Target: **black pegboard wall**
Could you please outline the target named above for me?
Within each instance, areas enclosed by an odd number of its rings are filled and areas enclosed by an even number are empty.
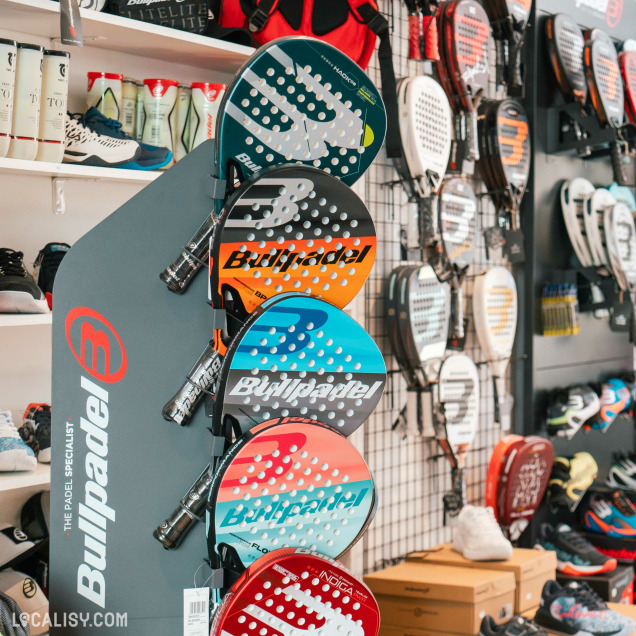
[[[367,328],[384,354],[389,375],[386,391],[377,409],[365,425],[365,456],[375,477],[379,500],[376,517],[364,539],[364,571],[371,572],[399,560],[412,551],[429,547],[451,539],[451,529],[444,525],[442,499],[443,493],[451,488],[450,464],[441,454],[436,440],[411,437],[404,439],[391,428],[406,400],[406,385],[393,355],[386,329],[383,291],[384,281],[394,267],[400,264],[400,229],[407,226],[409,237],[416,237],[415,204],[408,202],[402,187],[387,185],[398,178],[391,161],[381,154],[366,174],[363,195],[375,222],[378,239],[376,263],[364,290],[364,312]],[[494,420],[492,377],[476,338],[471,319],[465,351],[478,365],[480,381],[480,419],[478,433],[465,460],[468,503],[482,504],[487,467],[492,450],[503,433]],[[493,252],[490,259],[486,258],[482,230],[495,224],[495,210],[475,169],[475,178],[470,179],[478,198],[478,213],[476,233],[476,256],[464,283],[465,315],[472,317],[472,285],[475,275],[487,268],[504,263],[500,251]],[[390,20],[395,71],[397,78],[426,72],[423,63],[408,60],[408,21],[404,4],[396,0],[384,0],[379,7]],[[368,70],[371,79],[380,87],[379,66],[375,57]],[[490,59],[494,77],[494,46],[492,42]],[[489,88],[489,97],[496,97],[494,81]],[[505,383],[509,391],[510,383],[508,377]]]

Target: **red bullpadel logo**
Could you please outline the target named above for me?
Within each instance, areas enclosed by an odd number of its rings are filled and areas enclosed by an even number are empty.
[[[87,373],[97,380],[106,383],[115,383],[120,381],[125,375],[127,368],[127,356],[122,340],[110,322],[98,312],[88,307],[76,307],[68,313],[65,323],[65,331],[68,344],[74,356]]]
[[[608,4],[606,14],[606,19],[608,26],[613,28],[617,26],[621,19],[623,11],[623,0],[608,0]]]

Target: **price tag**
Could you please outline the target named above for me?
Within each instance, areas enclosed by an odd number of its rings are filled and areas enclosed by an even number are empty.
[[[184,615],[183,632],[184,636],[208,636],[210,628],[209,624],[210,588],[206,587],[184,589]]]

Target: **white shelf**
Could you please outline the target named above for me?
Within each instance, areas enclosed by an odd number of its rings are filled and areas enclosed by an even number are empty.
[[[50,464],[38,464],[36,471],[26,472],[4,472],[0,473],[0,492],[5,492],[46,485],[50,484]]]
[[[52,325],[52,313],[51,312],[44,314],[0,314],[0,328],[5,327],[17,327],[41,325]]]
[[[213,70],[226,71],[235,71],[253,51],[253,49],[203,36],[81,8],[84,45],[136,55]],[[4,29],[60,39],[60,4],[51,0],[0,0],[0,26]],[[75,46],[69,50],[78,50]]]
[[[161,171],[145,171],[77,165],[71,164],[63,164],[7,158],[0,158],[0,174],[69,178],[76,179],[122,181],[130,183],[148,183],[160,176]],[[0,16],[3,9],[2,2],[5,0],[0,0]]]

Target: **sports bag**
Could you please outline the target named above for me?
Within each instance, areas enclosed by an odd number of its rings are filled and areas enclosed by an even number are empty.
[[[208,0],[108,0],[107,11],[112,14],[158,25],[165,26],[192,33],[204,34],[209,22],[209,15]]]
[[[283,36],[301,35],[313,37],[328,42],[343,52],[364,69],[368,66],[375,44],[381,22],[387,22],[378,11],[376,0],[211,0],[211,9],[220,28],[241,28],[249,31],[257,44],[261,45]]]

